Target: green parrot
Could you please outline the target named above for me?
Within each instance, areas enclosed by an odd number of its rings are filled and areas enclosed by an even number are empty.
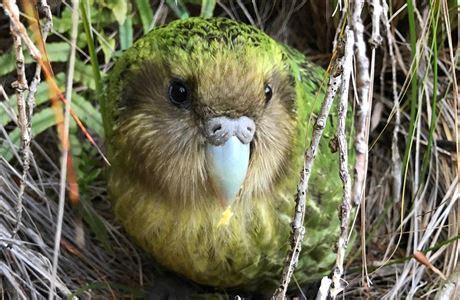
[[[110,166],[108,185],[115,215],[131,237],[162,266],[201,285],[247,292],[270,293],[278,286],[289,247],[290,225],[294,213],[296,188],[303,162],[303,157],[323,95],[324,71],[304,58],[302,54],[278,42],[254,27],[224,18],[189,18],[156,28],[141,38],[118,59],[109,75],[105,101],[102,108]],[[338,176],[338,157],[328,146],[335,133],[333,119],[329,118],[310,179],[305,223],[306,233],[294,280],[301,284],[319,279],[330,271],[335,259],[334,249],[339,230],[338,210],[342,185]]]

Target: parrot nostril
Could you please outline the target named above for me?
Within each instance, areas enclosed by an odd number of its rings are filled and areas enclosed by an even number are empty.
[[[255,132],[255,126],[254,121],[246,117],[242,117],[239,121],[240,125],[239,124],[238,135],[241,141],[246,144],[251,142],[254,136]]]
[[[249,118],[244,116],[239,118],[233,119],[223,116],[212,118],[206,121],[205,125],[205,134],[208,142],[214,145],[221,145],[225,143],[229,138],[233,136],[237,136],[240,141],[244,144],[250,143],[254,136],[256,129],[255,124],[253,120]]]
[[[215,126],[212,130],[213,134],[215,134],[220,130],[222,129],[222,126],[219,124]]]

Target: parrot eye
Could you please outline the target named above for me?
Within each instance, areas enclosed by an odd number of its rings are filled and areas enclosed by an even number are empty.
[[[273,92],[272,89],[271,85],[267,83],[266,85],[265,83],[264,91],[266,103],[267,103],[271,100]]]
[[[183,81],[176,79],[175,79],[170,82],[169,89],[169,98],[171,102],[177,106],[183,107],[185,108],[189,107],[190,103],[189,91],[187,86]]]

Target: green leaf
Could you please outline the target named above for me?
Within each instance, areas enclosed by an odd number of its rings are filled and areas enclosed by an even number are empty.
[[[36,136],[53,126],[56,125],[56,119],[54,114],[54,110],[50,107],[48,107],[34,114],[32,118],[32,136]],[[0,156],[4,157],[8,161],[13,158],[13,153],[11,150],[9,145],[5,142],[0,146]],[[18,147],[20,143],[20,133],[19,128],[16,128],[8,134],[9,138],[11,142]]]
[[[106,64],[110,61],[115,50],[115,45],[116,43],[114,38],[112,38],[106,37],[102,32],[101,35],[98,35],[97,38],[104,54],[104,63]]]
[[[208,18],[213,16],[214,9],[216,4],[216,1],[214,0],[202,0],[201,7],[201,14],[200,12],[201,17]]]
[[[110,8],[115,18],[119,24],[120,25],[124,23],[126,19],[128,10],[128,1],[120,0],[111,0],[106,2],[106,4],[108,8]]]
[[[57,17],[53,16],[53,28],[56,32],[63,33],[70,32],[71,26],[72,28],[71,10],[69,9],[64,9],[60,17]]]
[[[133,34],[132,17],[128,16],[123,24],[121,25],[119,29],[120,43],[121,49],[124,50],[132,46],[133,40]]]
[[[48,83],[45,81],[41,81],[37,88],[37,91],[35,95],[35,105],[38,106],[48,102],[50,100],[51,94]],[[62,72],[55,75],[55,80],[60,90],[64,90],[65,74],[66,73]],[[16,101],[15,100],[14,105],[16,105]]]
[[[72,97],[72,101],[71,105],[73,110],[82,122],[86,124],[86,127],[100,136],[104,135],[101,116],[99,110],[83,97],[73,92]]]
[[[70,148],[73,158],[74,167],[75,167],[78,173],[78,167],[80,163],[80,158],[82,154],[83,149],[80,140],[78,136],[78,132],[79,130],[78,126],[73,118],[70,118],[69,127],[69,134]],[[73,103],[73,98],[72,101]]]
[[[7,124],[12,121],[8,113],[10,111],[16,111],[18,110],[13,107],[17,107],[12,105],[13,100],[12,99],[14,98],[10,98],[10,101],[2,101],[0,107],[0,125],[3,127]],[[15,104],[17,102],[15,101],[14,101]]]
[[[63,42],[57,42],[55,43],[47,43],[46,46],[48,57],[51,62],[65,62],[68,60],[68,56],[70,47],[67,43]],[[0,76],[5,75],[15,70],[16,66],[16,58],[13,49],[8,49],[10,50],[0,56]],[[30,55],[25,55],[24,59],[24,63],[27,65],[35,62]]]
[[[85,86],[93,90],[97,89],[96,88],[96,82],[93,75],[94,75],[93,71],[92,66],[84,64],[82,61],[78,60],[75,61],[74,76],[74,81],[80,82],[81,83]]]
[[[153,13],[152,9],[148,0],[136,0],[136,3],[140,18],[143,26],[143,30],[144,34],[148,32],[151,28],[153,21]]]
[[[77,42],[77,50],[78,48],[82,49],[86,48],[88,43],[87,44],[86,33],[83,31],[78,33]]]
[[[113,251],[111,247],[111,243],[109,241],[109,236],[106,227],[102,221],[99,215],[95,214],[94,209],[89,209],[92,205],[91,201],[87,200],[85,197],[81,197],[81,206],[80,204],[82,218],[89,226],[92,232],[95,234],[96,238],[107,252],[112,253]]]
[[[11,48],[9,51],[1,55],[0,56],[0,76],[7,74],[11,72],[15,69],[15,56]]]
[[[3,126],[12,121],[13,121],[4,109],[14,112],[17,116],[17,99],[15,96],[11,96],[8,102],[3,102],[4,107],[0,105],[0,125]],[[38,107],[44,103],[48,102],[50,98],[50,92],[48,84],[46,81],[42,81],[38,86],[35,96],[35,106]],[[55,79],[59,87],[62,89],[64,83],[65,75],[64,73],[60,73],[55,76]]]
[[[48,43],[46,44],[46,48],[48,56],[48,59],[52,62],[67,62],[69,56],[70,46],[68,43],[64,42],[58,42],[54,43]]]

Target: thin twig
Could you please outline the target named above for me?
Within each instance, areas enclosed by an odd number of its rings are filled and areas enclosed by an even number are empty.
[[[347,28],[345,30],[346,39],[345,44],[345,55],[343,67],[343,80],[340,92],[340,101],[337,108],[338,112],[338,116],[337,135],[339,155],[340,165],[340,170],[339,174],[343,184],[343,189],[340,219],[341,223],[340,228],[341,229],[339,238],[337,242],[337,252],[336,263],[333,274],[330,295],[334,298],[343,290],[342,283],[342,278],[344,271],[343,267],[348,241],[348,227],[350,223],[351,197],[351,185],[350,176],[348,170],[348,148],[346,136],[346,122],[350,79],[353,66],[352,61],[354,41],[353,33]]]
[[[337,47],[337,53],[332,63],[331,74],[329,79],[327,92],[314,126],[310,146],[304,154],[304,164],[301,172],[300,181],[297,187],[295,213],[293,221],[291,225],[292,229],[290,239],[290,244],[291,248],[288,254],[285,264],[280,285],[273,295],[271,299],[284,300],[292,276],[296,267],[301,249],[301,244],[305,233],[304,222],[306,198],[307,189],[313,163],[323,131],[326,125],[327,117],[329,113],[333,100],[342,81],[342,77],[344,58],[344,45],[342,41]]]
[[[62,137],[62,151],[60,177],[59,205],[56,226],[56,230],[54,244],[53,262],[52,271],[52,278],[49,291],[49,298],[50,300],[54,299],[55,293],[55,287],[59,254],[64,210],[67,175],[67,167],[69,151],[69,128],[70,118],[71,98],[73,79],[75,61],[76,43],[78,33],[79,5],[79,0],[72,0],[72,20],[71,39],[68,70],[66,85],[66,96],[64,120],[64,126],[63,130],[60,134]]]
[[[35,45],[28,35],[24,25],[20,22],[20,18],[19,9],[16,4],[16,1],[12,0],[3,0],[3,7],[6,13],[10,18],[11,23],[10,24],[11,31],[13,36],[17,36],[21,38],[24,42],[28,48],[33,58],[37,61],[41,59],[41,54],[39,50]]]
[[[329,277],[325,276],[324,276],[321,281],[320,288],[319,288],[317,293],[316,300],[324,300],[328,299],[330,289],[332,282],[332,281]]]
[[[21,132],[21,144],[23,155],[23,170],[20,183],[20,191],[18,195],[18,206],[22,206],[22,200],[25,188],[25,182],[30,166],[30,159],[33,154],[30,149],[30,144],[32,137],[31,131],[32,123],[32,117],[35,104],[35,94],[36,94],[38,85],[41,81],[41,66],[37,61],[34,76],[29,86],[27,97],[25,102],[26,110],[27,128],[26,126],[27,133],[24,137],[22,133],[22,128],[20,125]],[[41,32],[43,41],[44,43],[50,31],[52,26],[52,17],[50,9],[45,0],[41,0],[39,3],[39,7],[45,14],[46,21]],[[22,212],[18,212],[18,222],[12,234],[16,234],[19,228],[22,217],[21,216]],[[19,107],[19,100],[18,105]]]
[[[30,167],[31,154],[30,143],[32,138],[31,129],[31,122],[35,100],[35,95],[40,79],[41,66],[37,62],[36,70],[29,88],[25,74],[24,58],[22,46],[23,39],[34,57],[42,57],[34,52],[38,50],[28,36],[19,18],[19,9],[15,1],[11,1],[4,0],[3,4],[5,11],[10,18],[10,28],[16,52],[17,79],[12,85],[16,91],[18,111],[18,118],[17,123],[20,130],[22,161],[22,172],[20,180],[20,186],[16,208],[16,223],[12,235],[16,235],[21,225],[22,215],[22,201],[25,190],[25,183]],[[46,1],[42,0],[41,5],[48,8],[46,13],[47,21],[43,33],[44,40],[51,29],[51,13],[46,3]],[[27,90],[29,91],[26,98],[24,94]]]
[[[17,102],[18,114],[17,123],[20,131],[22,160],[22,172],[20,182],[20,186],[15,211],[16,209],[16,221],[14,229],[12,233],[13,237],[16,235],[21,225],[23,206],[22,201],[25,190],[25,180],[26,180],[30,165],[31,118],[29,103],[26,101],[24,93],[28,90],[28,85],[25,73],[24,57],[22,41],[15,21],[19,19],[19,9],[15,1],[10,0],[8,1],[4,0],[3,5],[6,12],[10,18],[10,30],[12,35],[16,56],[16,64],[17,80],[11,84],[14,89],[15,87]]]
[[[377,48],[382,42],[383,40],[380,34],[380,27],[381,17],[383,12],[383,8],[381,4],[380,5],[380,0],[371,0],[372,12],[372,33],[369,42],[373,47],[373,48]]]
[[[372,50],[372,66],[370,67],[368,58],[366,52],[366,44],[364,40],[364,26],[361,18],[361,14],[364,4],[364,0],[356,0],[351,3],[351,12],[350,24],[354,32],[356,53],[355,58],[357,68],[356,73],[357,103],[357,111],[355,125],[356,134],[355,141],[355,153],[356,153],[354,170],[355,176],[353,187],[353,201],[354,205],[361,205],[361,244],[363,264],[363,270],[367,279],[367,285],[371,284],[367,272],[365,232],[365,219],[366,207],[364,199],[365,185],[368,163],[368,147],[369,125],[372,102],[372,87],[373,67],[375,56],[375,48],[381,43],[381,37],[379,31],[373,29],[371,38]],[[378,29],[382,10],[379,1],[372,1],[373,8],[372,27]]]
[[[364,41],[364,27],[361,18],[361,13],[364,3],[362,0],[356,0],[352,2],[352,14],[350,24],[354,33],[355,39],[357,74],[356,78],[357,82],[358,98],[358,107],[357,116],[355,124],[356,132],[355,149],[356,153],[355,172],[355,179],[353,187],[353,201],[356,206],[360,203],[364,189],[364,184],[367,167],[368,139],[368,129],[366,124],[370,114],[369,87],[370,87],[369,66],[369,60],[366,54],[366,45]]]
[[[37,62],[36,65],[34,76],[30,84],[29,88],[29,92],[27,98],[28,108],[29,110],[28,113],[30,119],[32,115],[35,102],[35,96],[37,89],[38,85],[41,81],[41,71],[42,69],[40,63]],[[38,9],[45,13],[45,23],[42,28],[41,32],[43,43],[45,43],[48,35],[51,30],[52,26],[52,16],[50,8],[46,1],[47,0],[41,0],[38,2],[39,6]],[[37,29],[40,30],[40,28]]]

